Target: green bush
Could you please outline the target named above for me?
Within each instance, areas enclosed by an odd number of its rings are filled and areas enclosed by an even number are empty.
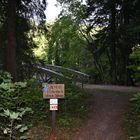
[[[25,89],[27,85],[27,83],[25,82],[18,82],[12,83],[12,78],[9,73],[5,72],[0,72],[0,109],[0,122],[1,120],[0,134],[3,139],[7,137],[10,139],[16,139],[18,135],[19,136],[21,140],[23,137],[23,135],[25,139],[25,135],[19,133],[22,133],[26,131],[27,130],[27,126],[20,121],[25,119],[23,118],[25,114],[25,113],[32,109],[25,106],[24,105],[24,109],[21,105],[22,103],[22,93],[21,91]]]
[[[0,103],[1,101],[0,107],[5,108],[3,109],[15,110],[19,107],[20,107],[22,95],[21,91],[25,89],[27,85],[27,83],[25,82],[17,82],[13,83],[11,80],[11,77],[9,73],[5,72],[0,72],[0,82],[1,80],[0,85]]]
[[[131,140],[139,140],[140,138],[140,93],[138,93],[134,95],[131,100],[130,111],[128,115],[127,121],[126,124],[127,130]],[[129,67],[129,69],[133,72],[132,77],[133,81],[135,85],[140,85],[140,45],[138,45],[133,48],[132,53],[130,56],[131,61],[132,63]]]
[[[131,101],[130,108],[130,110],[127,116],[126,125],[126,127],[130,140],[139,140],[140,138],[140,93],[135,94],[133,97],[132,97],[130,101]]]
[[[138,46],[134,47],[132,52],[130,56],[131,62],[133,64],[129,65],[128,69],[129,68],[133,73],[132,74],[132,77],[134,84],[139,85],[140,85],[140,45],[136,45]]]
[[[1,123],[1,127],[0,128],[3,132],[3,135],[9,139],[11,140],[16,139],[17,139],[17,138],[21,140],[22,139],[26,139],[28,138],[27,134],[24,133],[28,130],[28,127],[24,124],[22,122],[23,116],[24,116],[26,112],[30,112],[33,111],[29,108],[20,108],[18,111],[18,112],[11,111],[7,109],[8,110],[4,110],[4,108],[2,113],[0,113],[0,115],[4,120],[5,118],[5,122],[7,123],[3,124],[5,123]]]
[[[17,118],[14,119],[13,127],[12,128],[17,128],[17,126],[28,126],[28,128],[33,127],[39,127],[43,128],[47,130],[50,129],[51,123],[51,112],[49,109],[49,99],[43,99],[42,84],[35,79],[31,79],[24,82],[17,82],[13,83],[11,79],[11,77],[9,73],[1,72],[0,75],[0,114],[5,114],[4,116],[2,115],[0,117],[1,126],[0,135],[3,136],[3,131],[4,132],[8,134],[4,135],[5,136],[10,136],[11,132],[10,127],[8,126],[13,120],[10,114],[14,114]],[[65,85],[65,98],[63,99],[59,99],[59,109],[57,112],[57,127],[62,127],[66,128],[75,127],[74,125],[82,118],[86,117],[90,108],[90,105],[88,101],[89,101],[90,95],[88,94],[83,90],[72,84],[72,81],[68,81],[63,79],[60,80],[56,82],[59,83],[64,83]],[[32,109],[32,111],[33,115],[32,115],[28,112],[24,115],[22,117],[18,115],[21,113],[20,109],[25,109],[25,111],[27,107],[28,108]],[[20,135],[20,130],[22,127],[17,130],[18,131],[13,130],[13,135]],[[22,119],[22,123],[17,119],[21,118]],[[6,115],[5,111],[10,113]]]

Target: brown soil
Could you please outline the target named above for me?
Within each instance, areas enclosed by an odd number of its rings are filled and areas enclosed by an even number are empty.
[[[123,125],[125,117],[125,113],[127,112],[128,108],[129,101],[130,97],[130,93],[136,92],[140,90],[139,88],[128,87],[110,86],[103,86],[89,85],[85,85],[85,89],[94,94],[94,102],[93,106],[94,110],[91,114],[89,119],[87,122],[83,122],[82,128],[72,136],[71,140],[128,140],[127,136],[124,131],[123,129]]]

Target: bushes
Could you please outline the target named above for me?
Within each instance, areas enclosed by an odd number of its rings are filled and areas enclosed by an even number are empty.
[[[0,116],[1,116],[3,120],[1,124],[1,130],[3,131],[1,137],[3,134],[3,138],[6,137],[11,140],[19,138],[17,139],[26,139],[29,137],[23,132],[25,132],[29,129],[28,128],[25,124],[22,123],[23,116],[24,116],[26,112],[28,112],[33,111],[29,108],[21,108],[17,110],[19,111],[18,112],[10,111],[9,109],[5,110],[3,108],[3,112],[1,114],[0,112]]]
[[[140,138],[140,93],[138,93],[134,95],[131,100],[130,109],[127,119],[126,124],[126,128],[130,137],[131,140],[139,140]],[[133,72],[132,74],[132,78],[135,85],[139,86],[140,84],[140,45],[138,45],[133,48],[132,53],[130,56],[130,57],[132,63],[128,68]]]
[[[0,132],[0,136],[4,139],[8,138],[9,139],[17,139],[17,137],[21,139],[22,138],[26,136],[23,134],[28,128],[27,127],[21,120],[23,120],[24,116],[26,113],[31,111],[31,109],[24,106],[21,106],[22,102],[22,93],[21,91],[26,88],[27,83],[25,82],[20,82],[12,83],[10,74],[6,72],[0,72],[0,109],[0,119],[1,123]],[[21,134],[19,133],[23,133]]]
[[[13,83],[11,79],[13,79],[12,78],[9,73],[5,72],[0,72],[0,120],[1,124],[0,131],[0,135],[2,139],[8,139],[12,138],[14,139],[25,138],[25,137],[26,136],[22,134],[27,131],[29,126],[31,127],[39,125],[41,123],[45,123],[45,125],[48,125],[49,109],[48,105],[44,99],[43,101],[42,94],[42,88],[40,82],[39,84],[37,80],[32,79],[25,82],[17,82]],[[30,114],[33,113],[33,115]],[[20,136],[25,136],[23,137]]]
[[[130,110],[127,117],[126,123],[126,127],[129,137],[130,135],[130,140],[139,140],[140,138],[140,93],[135,94],[133,97],[132,97],[130,101],[131,101],[130,108]]]
[[[135,85],[140,85],[140,45],[137,45],[137,46],[133,48],[132,55],[131,53],[130,57],[132,64],[128,66],[130,67],[127,67],[133,72],[131,78],[132,76],[133,81]]]
[[[11,76],[6,72],[0,72],[0,115],[1,113],[0,118],[1,126],[0,131],[0,135],[5,138],[8,136],[10,137],[11,131],[8,125],[12,122],[14,122],[12,128],[19,126],[23,126],[44,128],[44,129],[48,130],[49,127],[50,129],[51,119],[51,113],[49,109],[49,100],[44,100],[43,97],[42,88],[42,84],[37,81],[38,80],[32,79],[25,82],[20,82],[12,83],[11,78]],[[74,124],[82,118],[85,117],[89,109],[90,109],[90,105],[88,101],[89,97],[89,94],[86,94],[84,90],[82,90],[76,86],[72,85],[71,82],[66,81],[62,80],[57,83],[65,83],[65,98],[59,100],[59,109],[57,112],[58,119],[57,120],[57,127],[66,128],[74,127]],[[12,132],[13,136],[14,137],[18,137],[22,136],[21,132],[20,131],[20,127]],[[10,117],[14,115],[15,116],[14,120],[12,117]],[[30,112],[26,110],[31,109]],[[4,135],[4,132],[8,134]],[[3,128],[8,128],[6,129]],[[25,132],[28,130],[24,131]]]

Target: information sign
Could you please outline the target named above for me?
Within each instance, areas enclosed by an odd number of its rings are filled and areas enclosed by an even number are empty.
[[[58,105],[58,99],[50,99],[50,105]]]
[[[46,99],[51,99],[64,98],[64,84],[50,84],[46,85],[49,87],[44,87],[46,88],[43,90],[43,98]],[[47,90],[45,89],[47,88]]]
[[[50,103],[50,110],[58,110],[58,105],[51,105]]]

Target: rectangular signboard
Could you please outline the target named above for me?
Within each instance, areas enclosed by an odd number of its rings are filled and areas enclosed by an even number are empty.
[[[50,99],[64,98],[64,84],[48,84],[48,88],[47,86],[48,89],[43,91],[43,98],[45,99],[49,99],[52,98]]]
[[[50,105],[50,110],[58,110],[58,105]]]
[[[50,99],[50,105],[58,105],[58,99]]]

